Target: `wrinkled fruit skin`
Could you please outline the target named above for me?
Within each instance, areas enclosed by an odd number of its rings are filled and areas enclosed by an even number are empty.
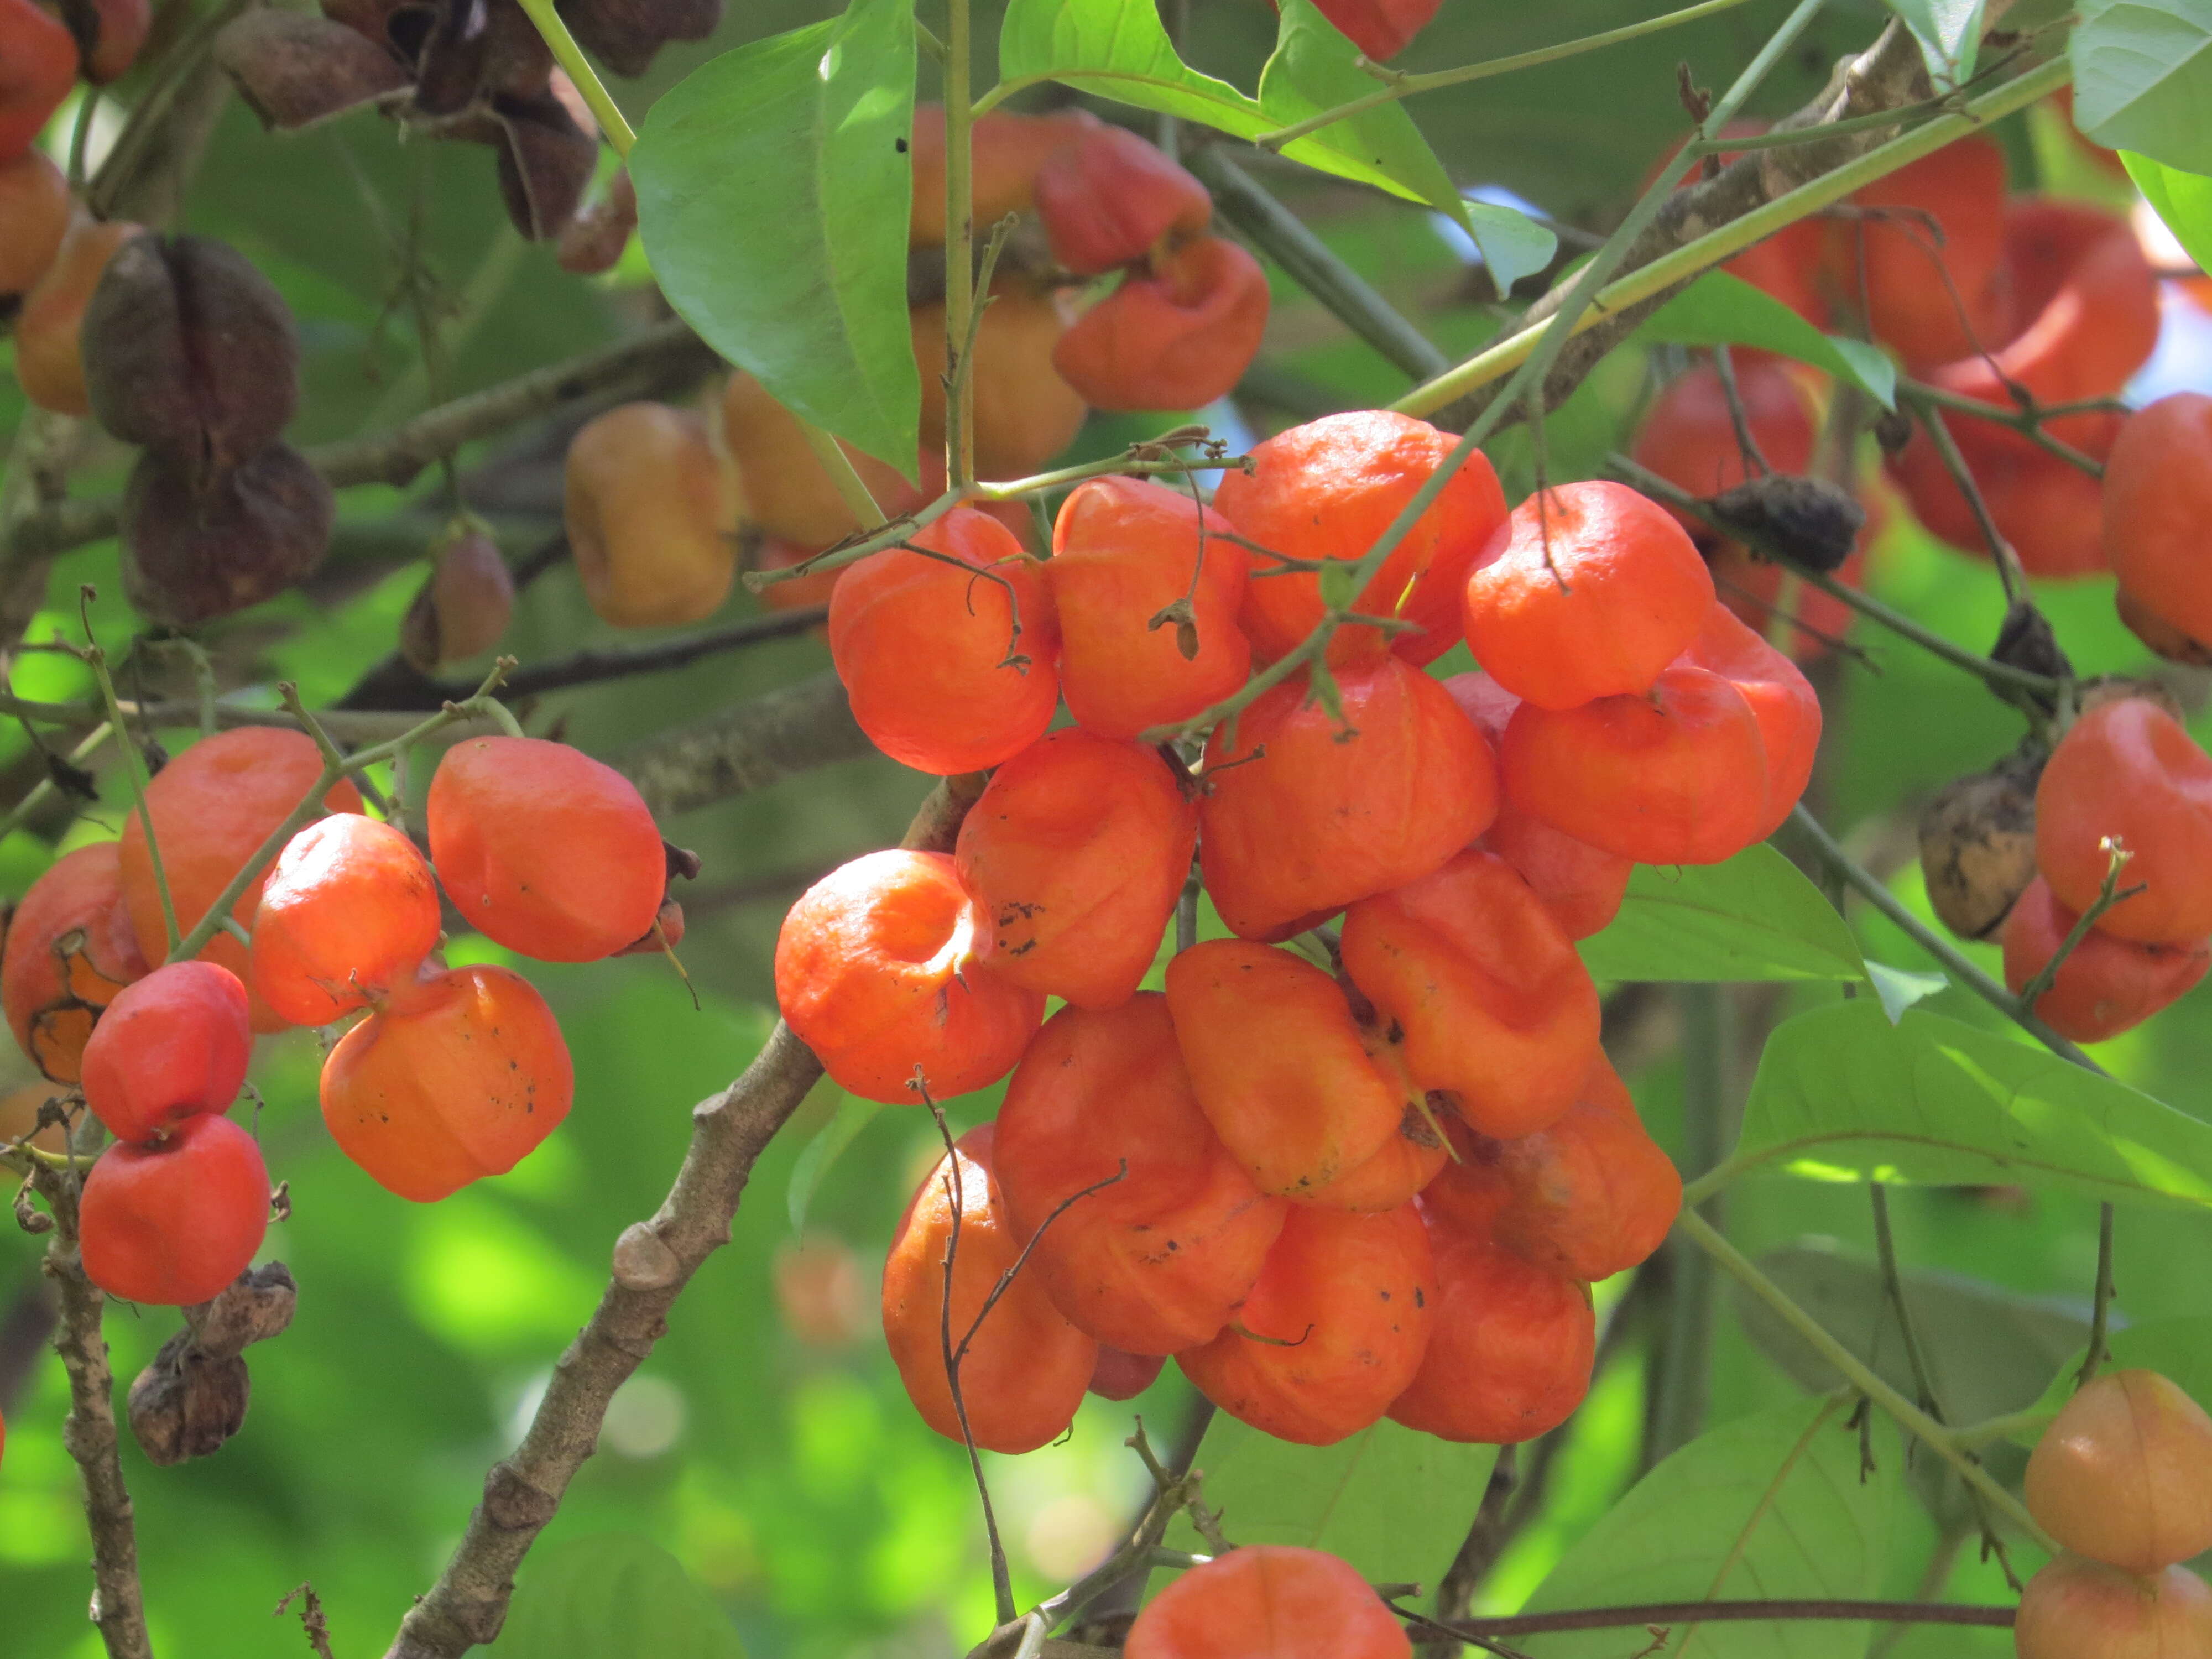
[[[1413,1381],[1430,1342],[1438,1293],[1429,1238],[1413,1204],[1376,1213],[1361,1214],[1315,1206],[1293,1206],[1236,1323],[1206,1346],[1176,1356],[1191,1382],[1221,1409],[1268,1434],[1301,1444],[1332,1444],[1378,1420]]]
[[[921,771],[946,775],[999,765],[1042,737],[1058,702],[1057,633],[1048,589],[1037,565],[1000,522],[969,508],[956,508],[909,538],[939,558],[893,547],[846,568],[832,594],[828,628],[833,663],[851,699],[854,717],[876,746],[893,759]]]
[[[78,1081],[81,1056],[95,1020],[119,991],[149,970],[125,904],[118,845],[102,842],[77,848],[62,856],[27,889],[7,923],[4,953],[0,955],[0,1005],[20,1047],[47,1078],[62,1084]]]
[[[2212,762],[2177,720],[2150,701],[2130,696],[2089,708],[2069,729],[2045,764],[2035,796],[2037,865],[2057,901],[2077,914],[2094,905],[2111,865],[2105,841],[2114,840],[2130,854],[2118,875],[2120,890],[2142,885],[2145,891],[2121,899],[2099,918],[2096,928],[2116,938],[2143,944],[2192,944],[2212,933]]]
[[[2075,1394],[2048,1427],[2030,1457],[2023,1491],[2031,1515],[2067,1549],[2130,1573],[2152,1574],[2212,1548],[2212,1418],[2173,1382],[2151,1370],[2126,1370],[2103,1373]]]
[[[322,1026],[385,997],[394,985],[411,980],[418,966],[440,942],[441,913],[431,868],[405,835],[389,825],[358,814],[335,814],[302,830],[286,845],[266,876],[254,923],[249,960],[253,990],[271,1010],[295,1025]]]
[[[335,501],[328,483],[297,451],[276,441],[236,466],[208,475],[194,465],[149,448],[133,468],[124,503],[125,588],[133,605],[155,622],[189,629],[274,598],[314,572],[327,549],[335,519]]]
[[[551,1011],[527,981],[505,969],[477,963],[429,975],[349,1030],[328,1055],[323,1068],[319,1096],[324,1119],[342,1152],[388,1191],[418,1202],[434,1201],[481,1177],[508,1171],[557,1127],[573,1103],[574,1078],[569,1052]]]
[[[779,936],[774,966],[778,1002],[783,1017],[842,1086],[867,1099],[917,1104],[916,1069],[933,1098],[943,1100],[985,1085],[1012,1069],[1042,1019],[1044,995],[1004,983],[980,960],[990,925],[947,854],[890,849],[853,860],[816,884],[791,908]]]
[[[252,1045],[246,990],[233,973],[210,962],[192,961],[164,965],[122,991],[103,1014],[84,1050],[82,1085],[88,1106],[118,1141],[138,1146],[168,1134],[182,1119],[227,1111],[245,1082]]]
[[[2212,961],[2212,951],[2202,939],[2191,945],[2147,945],[2116,939],[2093,927],[2067,954],[2049,988],[2037,998],[2033,1012],[2061,1035],[2078,1042],[2100,1042],[2131,1029],[2174,1002],[2202,980]],[[2077,915],[2058,903],[2039,876],[2024,890],[2001,927],[2004,975],[2008,988],[2019,994],[2057,954],[2079,919]]]
[[[173,758],[149,783],[146,795],[180,931],[190,933],[233,878],[321,777],[323,760],[313,742],[302,732],[270,728],[241,727],[202,739]],[[118,848],[125,897],[141,951],[150,963],[167,957],[167,936],[142,818],[136,811],[126,816]],[[249,972],[246,947],[219,929],[199,955],[245,979]],[[360,813],[364,804],[350,780],[340,780],[322,798],[325,810]],[[265,872],[243,891],[231,914],[243,927],[251,926],[266,877]],[[263,1033],[282,1029],[288,1023],[258,1001],[252,1003],[253,1029]]]
[[[1285,1201],[1263,1195],[1211,1126],[1191,1089],[1164,996],[1145,992],[1110,1011],[1062,1010],[1047,1023],[1013,1073],[998,1119],[994,1167],[1019,1237],[1038,1236],[1024,1273],[1036,1275],[1070,1322],[1109,1347],[1138,1356],[1166,1354],[1211,1340],[1236,1314],[1284,1223]],[[1108,1180],[1114,1183],[1079,1199],[1085,1189]]]
[[[635,787],[616,770],[562,743],[524,738],[468,738],[448,750],[429,786],[426,815],[432,859],[440,880],[462,918],[490,939],[539,961],[590,962],[617,952],[650,931],[666,892],[667,864],[658,828]]]
[[[1186,1571],[1155,1596],[1129,1628],[1123,1650],[1125,1659],[1230,1659],[1232,1655],[1268,1659],[1410,1659],[1411,1644],[1396,1618],[1369,1584],[1346,1562],[1324,1552],[1291,1546],[1251,1545]]]
[[[1217,510],[1249,539],[1284,556],[1310,560],[1362,558],[1455,446],[1455,438],[1420,420],[1389,411],[1371,410],[1331,415],[1280,433],[1252,447],[1253,471],[1227,471],[1214,500]],[[1468,568],[1508,516],[1503,489],[1486,456],[1473,453],[1391,552],[1352,608],[1359,613],[1396,617],[1419,624],[1419,631],[1388,635],[1355,625],[1340,628],[1332,638],[1328,659],[1335,665],[1374,658],[1386,648],[1413,664],[1426,664],[1443,655],[1462,635],[1464,586]],[[1269,662],[1297,647],[1324,616],[1317,574],[1302,573],[1250,583],[1241,619],[1258,661]]]
[[[1099,123],[1053,151],[1038,167],[1034,184],[1036,203],[1054,262],[1078,276],[1094,276],[1145,258],[1164,238],[1174,234],[1190,235],[1203,230],[1212,217],[1212,203],[1204,186],[1177,162],[1127,128]]]
[[[181,1121],[165,1141],[147,1148],[116,1144],[103,1152],[84,1180],[79,1217],[82,1262],[87,1277],[109,1295],[143,1304],[189,1306],[211,1299],[248,1267],[265,1236],[270,1188],[261,1152],[246,1130],[222,1115],[200,1115]]]
[[[1062,379],[1052,363],[1054,349],[1070,323],[1069,303],[1061,294],[1030,277],[1009,275],[994,281],[978,331],[971,363],[974,459],[980,476],[990,478],[1018,478],[1038,472],[1074,438],[1089,412],[1084,398]],[[945,315],[941,302],[915,306],[910,313],[913,346],[922,384],[921,447],[941,459],[945,443]]]
[[[1197,807],[1156,750],[1073,728],[1048,734],[999,769],[962,823],[955,852],[958,871],[990,922],[982,959],[1007,984],[1054,995],[1083,1007],[1111,1007],[1127,1001],[1149,969],[1188,877],[1199,830]]]
[[[1135,273],[1066,329],[1053,349],[1052,362],[1060,378],[1091,406],[1108,410],[1199,409],[1231,392],[1256,355],[1266,329],[1270,301],[1266,276],[1256,259],[1240,245],[1212,234],[1202,234],[1155,258],[1156,274]]]
[[[1226,726],[1217,728],[1206,750],[1206,794],[1200,802],[1200,859],[1205,883],[1224,923],[1244,939],[1283,939],[1348,903],[1420,878],[1489,828],[1498,806],[1498,768],[1482,736],[1437,680],[1387,654],[1373,666],[1339,675],[1342,719],[1313,702],[1304,675],[1285,682],[1257,697],[1237,723],[1237,748],[1230,750]]]
[[[2070,1553],[2056,1559],[2034,1574],[2022,1596],[2014,1630],[2016,1659],[2194,1659],[2212,1650],[2212,1593],[2197,1574],[2176,1565],[2148,1577],[2138,1577]]]
[[[1922,811],[1917,829],[1922,867],[1931,906],[1948,928],[1962,938],[1986,939],[1997,931],[2035,874],[2033,775],[2023,779],[2014,768],[2002,768],[1959,779],[1938,793]]]
[[[732,512],[723,498],[719,469],[704,422],[694,414],[659,404],[635,402],[605,412],[585,425],[572,439],[564,465],[564,520],[586,599],[600,618],[617,627],[666,627],[702,621],[720,609],[734,580],[737,555]]]
[[[950,1325],[954,1349],[975,1331],[959,1367],[960,1394],[969,1431],[978,1447],[1010,1454],[1030,1451],[1055,1439],[1071,1423],[1098,1359],[1099,1346],[1062,1317],[1036,1276],[1023,1271],[976,1325],[987,1297],[1019,1257],[1025,1239],[1012,1224],[992,1170],[994,1128],[987,1124],[960,1138],[953,1152],[927,1176],[902,1217],[885,1267],[882,1298],[884,1331],[911,1401],[933,1429],[953,1441],[963,1439],[942,1344],[946,1304],[945,1263],[957,1212],[959,1225],[952,1268]]]

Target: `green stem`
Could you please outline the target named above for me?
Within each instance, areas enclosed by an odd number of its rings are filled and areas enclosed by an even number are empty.
[[[102,649],[95,644],[89,646],[84,659],[94,672],[106,714],[106,723],[114,733],[144,838],[162,915],[166,937],[171,947],[171,960],[176,960],[179,927],[155,828],[146,799],[149,782],[142,757],[124,720],[112,677]]]
[[[1996,523],[1986,500],[1951,432],[1942,410],[1923,404],[1917,410],[1923,426],[1940,460],[1968,506],[1995,563],[2008,606],[2021,604],[2027,599],[2027,578],[2016,553]]]
[[[2100,1206],[2098,1259],[2094,1292],[2092,1321],[2084,1361],[2077,1377],[2076,1388],[2088,1384],[2108,1357],[2106,1344],[2110,1308],[2114,1291],[2113,1276],[2115,1215],[2114,1206],[2108,1200]]]
[[[556,9],[555,0],[521,0],[521,5],[590,109],[617,156],[626,161],[636,138],[633,129]]]
[[[2071,80],[2070,65],[2062,58],[2044,64],[1970,102],[1962,112],[1936,118],[1646,264],[1602,289],[1591,312],[1577,313],[1571,331],[1580,332],[1613,313],[1643,302],[1867,185],[2057,90]],[[1391,404],[1394,410],[1419,416],[1432,413],[1467,393],[1493,383],[1527,362],[1558,319],[1557,315],[1509,336]],[[1685,152],[1662,173],[1669,189],[1692,161]],[[1724,119],[1717,106],[1708,125]]]
[[[2049,1408],[2038,1406],[1967,1424],[1949,1431],[1950,1440],[1962,1451],[1972,1451],[2027,1433],[2039,1433],[2053,1415]]]
[[[1867,1396],[1949,1464],[1991,1510],[2009,1520],[2040,1547],[2055,1555],[2059,1549],[2017,1498],[1994,1480],[1978,1462],[1961,1449],[1948,1431],[1895,1389],[1838,1340],[1695,1211],[1686,1209],[1675,1225],[1809,1344],[1857,1390]]]
[[[2104,477],[2105,464],[2047,433],[2042,423],[2069,413],[2085,412],[2083,406],[2062,404],[2048,407],[2003,408],[1922,381],[1900,377],[1897,387],[1899,398],[1926,408],[1932,407],[1964,414],[2017,430],[2047,452],[2097,478]],[[2096,400],[2091,407],[2099,410],[2109,409],[2110,400]]]
[[[864,530],[873,530],[886,523],[885,514],[859,474],[849,455],[829,432],[794,413],[804,437],[827,473],[840,498]]]
[[[1711,1359],[1716,1315],[1716,1279],[1709,1258],[1674,1246],[1673,1287],[1654,1387],[1651,1428],[1644,1459],[1647,1468],[1695,1438],[1704,1425],[1709,1401]],[[1675,993],[1681,1022],[1686,1167],[1701,1175],[1722,1164],[1727,1146],[1726,1052],[1729,1042],[1724,988],[1703,983],[1681,985]],[[1707,1221],[1719,1223],[1717,1196],[1705,1200]]]
[[[1423,92],[1463,84],[1554,62],[1594,50],[1638,39],[1732,9],[1745,0],[1702,0],[1699,3],[1614,29],[1519,53],[1444,70],[1393,76],[1389,83],[1374,92],[1292,125],[1260,135],[1253,141],[1262,148],[1278,151],[1299,137],[1385,104]]]
[[[972,398],[958,369],[969,336],[975,301],[973,258],[971,56],[969,0],[947,0],[943,81],[945,128],[945,359],[948,394],[946,417],[946,477],[949,488],[957,489],[974,480]]]

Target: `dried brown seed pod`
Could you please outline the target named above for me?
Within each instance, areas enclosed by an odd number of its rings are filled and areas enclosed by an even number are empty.
[[[329,485],[296,451],[276,442],[240,466],[212,473],[150,449],[142,456],[131,477],[125,501],[123,574],[126,594],[143,614],[157,624],[191,628],[265,600],[296,584],[316,568],[328,545],[335,506]]]
[[[530,240],[541,240],[554,237],[574,217],[597,166],[598,140],[574,120],[562,100],[550,91],[534,98],[497,97],[490,109],[498,126],[498,178],[509,216],[518,231]]]
[[[1777,473],[1749,480],[1711,498],[1709,504],[1717,517],[1750,534],[1778,543],[1793,562],[1824,574],[1835,572],[1848,559],[1865,520],[1864,508],[1845,490],[1820,478]]]
[[[110,261],[87,307],[81,333],[88,401],[101,423],[117,437],[221,471],[259,453],[277,437],[297,408],[299,345],[290,311],[276,287],[225,243],[198,236],[143,236],[126,241]]]
[[[557,260],[562,270],[576,275],[596,275],[612,268],[619,260],[637,223],[638,210],[635,188],[625,167],[613,173],[603,195],[576,215],[561,231],[557,246]]]
[[[261,8],[237,18],[218,34],[214,49],[216,60],[266,128],[295,131],[404,88],[410,83],[406,69],[379,38],[368,38],[343,22],[291,11]]]
[[[1931,906],[1948,928],[1962,938],[1978,939],[1991,938],[2036,873],[2034,850],[2034,793],[2039,761],[2022,752],[1989,772],[1956,779],[1930,800],[1919,818],[1918,836],[1923,877]]]
[[[433,672],[444,662],[468,658],[489,649],[499,641],[512,615],[514,592],[511,574],[494,541],[480,530],[463,526],[442,538],[434,550],[434,570],[416,594],[401,626],[398,647],[408,661],[426,673]]]

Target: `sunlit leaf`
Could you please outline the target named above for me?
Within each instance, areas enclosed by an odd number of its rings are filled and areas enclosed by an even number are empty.
[[[1874,1468],[1862,1471],[1860,1435],[1847,1424],[1850,1405],[1840,1395],[1784,1407],[1710,1431],[1660,1463],[1574,1546],[1530,1597],[1528,1612],[1689,1600],[1866,1597],[1878,1593],[1899,1501],[1903,1457],[1887,1419],[1877,1419],[1873,1435]],[[1863,1624],[1796,1622],[1677,1625],[1665,1653],[1722,1659],[1860,1659],[1869,1632]],[[1631,1628],[1513,1638],[1514,1644],[1540,1659],[1620,1659],[1645,1647],[1644,1632]]]
[[[905,288],[915,40],[910,0],[854,0],[843,15],[728,52],[696,70],[652,105],[629,162],[639,200],[640,234],[667,301],[722,356],[750,372],[793,410],[912,477],[918,442],[921,383],[913,355]]]
[[[1600,980],[1696,981],[1860,979],[1866,971],[1856,942],[1836,909],[1811,882],[1773,848],[1761,843],[1716,866],[1637,866],[1620,915],[1607,928],[1581,943],[1583,957],[1593,975]]]
[[[1778,1169],[1820,1179],[1895,1181],[1942,1184],[2055,1183],[2113,1200],[2212,1208],[2212,1127],[2114,1080],[2087,1071],[2041,1049],[1915,1007],[1894,1024],[1871,998],[1796,1015],[1771,1036],[1753,1086],[1732,1167]]]
[[[1767,349],[1796,359],[1860,387],[1885,407],[1894,406],[1895,367],[1887,355],[1870,344],[1825,334],[1777,299],[1728,272],[1715,270],[1705,274],[1655,312],[1635,332],[1638,339],[1698,346],[1743,345]]]
[[[2073,111],[2076,126],[2096,142],[2116,149],[2139,152],[2169,167],[2212,174],[2212,0],[2082,0],[2069,47],[2075,72]]]
[[[1887,0],[1890,9],[1906,24],[1920,47],[1931,78],[1940,86],[1956,86],[1972,76],[1984,26],[1984,0]]]
[[[2212,269],[2212,177],[2171,167],[2139,153],[2122,152],[2121,159],[2147,201],[2199,268]]]
[[[1920,1001],[1948,988],[1949,980],[1942,973],[1909,971],[1870,960],[1866,963],[1868,976],[1893,1024],[1900,1019],[1906,1010]]]
[[[533,1551],[520,1574],[507,1624],[492,1650],[501,1659],[742,1659],[744,1646],[728,1617],[672,1554],[644,1539],[623,1534],[569,1540]]]

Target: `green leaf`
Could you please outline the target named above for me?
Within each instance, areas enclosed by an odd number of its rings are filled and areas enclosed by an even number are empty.
[[[2075,70],[2074,119],[2084,134],[2114,149],[2140,153],[2172,167],[2212,175],[2212,0],[2082,0],[2069,48]]]
[[[911,0],[854,0],[843,15],[728,52],[697,70],[653,104],[630,160],[643,245],[668,302],[722,356],[750,373],[793,411],[913,477],[918,444],[921,384],[913,354],[905,286],[911,168],[904,150],[911,131],[915,45]]]
[[[2212,1316],[2187,1316],[2154,1321],[2108,1332],[2106,1369],[2148,1369],[2166,1376],[2209,1410],[2212,1410]],[[2086,1340],[2058,1363],[2056,1373],[2033,1407],[2045,1424],[2072,1397],[2086,1353]],[[2041,1431],[2039,1425],[2016,1431],[2014,1437],[2018,1444],[2032,1449]]]
[[[1905,1297],[1936,1392],[1954,1422],[1976,1421],[2021,1409],[2033,1401],[2036,1381],[2086,1341],[2088,1322],[2075,1299],[2028,1297],[1985,1281],[1949,1273],[1912,1271],[1903,1273]],[[1805,1310],[1909,1399],[1917,1392],[1899,1327],[1876,1263],[1824,1245],[1802,1243],[1762,1255],[1757,1265]],[[1844,1385],[1844,1377],[1760,1300],[1738,1285],[1733,1296],[1735,1314],[1754,1343],[1786,1374],[1806,1389],[1823,1394]]]
[[[1343,52],[1341,72],[1327,59],[1328,47],[1295,0],[1282,11],[1276,55],[1263,71],[1260,100],[1182,63],[1160,21],[1156,0],[1011,0],[999,40],[1002,91],[1054,80],[1101,97],[1202,123],[1239,137],[1252,138],[1375,88],[1371,80],[1352,69],[1350,44],[1335,36],[1334,50]],[[1441,165],[1402,109],[1386,106],[1355,120],[1340,122],[1289,143],[1282,153],[1322,172],[1373,185],[1408,200],[1430,204],[1467,223],[1470,221]]]
[[[2104,1200],[2212,1208],[2212,1127],[2107,1077],[2085,1071],[2044,1050],[1916,1008],[1893,1026],[1875,1000],[1862,999],[1795,1016],[1776,1030],[1760,1060],[1731,1168],[1774,1167],[1814,1179],[1964,1184],[2026,1182],[2064,1185]]]
[[[2147,201],[2200,268],[2212,270],[2212,178],[2170,167],[2143,155],[2123,151],[2121,159]]]
[[[1887,0],[1890,9],[1904,21],[1919,46],[1931,79],[1940,87],[1956,87],[1973,73],[1984,24],[1984,0]]]
[[[1903,1459],[1893,1428],[1878,1416],[1874,1427],[1874,1468],[1862,1479],[1859,1434],[1847,1425],[1849,1402],[1839,1394],[1740,1419],[1702,1436],[1659,1464],[1571,1547],[1526,1604],[1528,1613],[1668,1601],[1866,1597],[1878,1594],[1899,1504]],[[1861,1659],[1869,1634],[1863,1624],[1797,1622],[1677,1625],[1664,1653],[1715,1659]],[[1634,1627],[1512,1638],[1537,1659],[1618,1659],[1644,1648],[1644,1633]]]
[[[1918,1002],[1948,988],[1949,980],[1941,972],[1917,972],[1897,969],[1882,963],[1869,960],[1866,964],[1868,976],[1893,1024],[1901,1018],[1905,1011]]]
[[[793,1233],[802,1233],[811,1202],[830,1170],[862,1130],[884,1109],[881,1103],[845,1094],[832,1117],[803,1147],[792,1170],[787,1189],[787,1209]]]
[[[726,1614],[672,1555],[641,1537],[616,1534],[568,1540],[533,1551],[519,1580],[507,1620],[493,1650],[501,1659],[743,1659],[744,1646]]]
[[[1580,945],[1592,976],[1607,981],[1733,981],[1784,980],[1856,981],[1865,975],[1863,960],[1850,929],[1825,896],[1781,854],[1762,842],[1716,866],[1637,866],[1620,914],[1611,925]]]
[[[1456,1444],[1415,1432],[1387,1419],[1329,1447],[1312,1447],[1284,1443],[1220,1413],[1207,1430],[1194,1463],[1205,1474],[1204,1495],[1237,1543],[1291,1544],[1328,1551],[1346,1559],[1370,1581],[1437,1583],[1449,1567],[1481,1501],[1498,1448]],[[1172,1548],[1204,1549],[1186,1518],[1179,1516],[1167,1535]]]
[[[1688,345],[1747,345],[1785,355],[1860,387],[1886,408],[1894,408],[1895,366],[1885,354],[1868,343],[1826,335],[1777,299],[1728,272],[1711,270],[1658,309],[1639,326],[1633,337],[1646,343],[1670,343]]]
[[[1515,210],[1491,203],[1467,202],[1462,204],[1474,242],[1498,292],[1503,295],[1518,281],[1547,268],[1558,251],[1558,237],[1553,230]]]

